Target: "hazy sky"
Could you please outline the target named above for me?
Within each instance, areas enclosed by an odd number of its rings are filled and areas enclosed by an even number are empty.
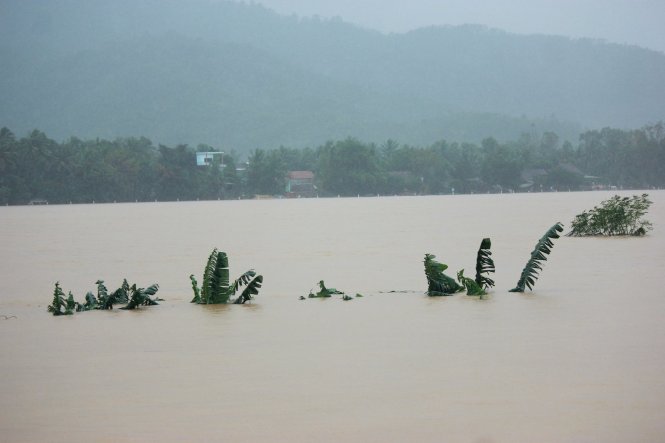
[[[633,44],[665,52],[665,0],[409,0],[254,0],[280,13],[305,16],[340,17],[349,22],[386,32],[401,32],[429,25],[455,25],[469,23],[482,24],[516,33],[532,33],[553,34],[574,37],[587,37],[604,39],[612,42]]]

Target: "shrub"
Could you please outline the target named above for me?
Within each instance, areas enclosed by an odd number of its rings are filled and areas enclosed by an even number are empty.
[[[648,198],[648,193],[640,196],[622,197],[616,195],[590,210],[577,214],[571,224],[572,228],[567,236],[610,236],[625,235],[642,236],[652,229],[652,223],[642,218],[647,212],[652,203]]]

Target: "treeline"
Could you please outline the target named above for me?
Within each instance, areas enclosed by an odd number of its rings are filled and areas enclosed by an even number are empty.
[[[316,148],[297,149],[282,147],[273,150],[255,149],[245,161],[231,151],[209,166],[196,166],[196,151],[212,151],[210,146],[155,146],[148,138],[122,138],[114,140],[81,140],[74,137],[60,144],[36,129],[20,140],[7,128],[0,129],[0,204],[23,204],[36,200],[45,200],[51,203],[71,203],[249,198],[257,194],[280,195],[284,193],[287,171],[310,170],[315,173],[316,194],[323,196],[465,193],[587,189],[595,185],[616,186],[620,188],[648,188],[665,186],[665,127],[662,122],[636,130],[603,129],[583,132],[577,145],[561,141],[555,133],[526,134],[514,142],[502,143],[488,137],[480,145],[441,141],[425,147],[408,146],[389,140],[380,145],[365,143],[353,138],[328,142]]]

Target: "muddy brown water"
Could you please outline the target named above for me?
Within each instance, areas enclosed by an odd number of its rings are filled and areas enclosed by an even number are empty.
[[[337,442],[341,441],[498,442],[658,442],[665,437],[665,296],[662,285],[665,260],[665,191],[651,191],[654,204],[648,217],[656,227],[646,238],[559,238],[533,293],[509,293],[538,238],[557,220],[568,224],[574,215],[612,195],[603,192],[543,194],[76,205],[0,208],[0,314],[17,318],[0,319],[0,441],[22,442],[161,441]],[[252,267],[265,276],[265,287],[251,306],[192,306],[189,274],[200,276],[209,251],[216,246],[229,253],[232,278]],[[113,290],[125,278],[142,286],[159,283],[162,304],[136,311],[89,312],[56,318],[46,312],[56,280],[79,299],[101,278]],[[484,236],[492,237],[497,284],[487,301],[461,295],[443,298],[427,298],[422,262],[424,253],[433,253],[454,272],[462,267],[473,276],[477,247]],[[346,302],[339,298],[299,301],[322,278],[330,286],[365,297]]]

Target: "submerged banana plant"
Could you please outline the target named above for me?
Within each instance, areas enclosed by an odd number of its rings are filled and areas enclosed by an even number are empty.
[[[93,293],[89,291],[88,291],[85,296],[85,303],[83,304],[77,303],[76,306],[76,310],[77,312],[86,311],[90,310],[97,309],[97,300]]]
[[[542,270],[542,262],[546,261],[554,245],[552,240],[560,237],[559,233],[563,231],[563,223],[557,222],[539,240],[531,254],[531,257],[522,271],[521,275],[516,287],[508,292],[525,292],[525,286],[532,290],[538,277],[539,270]]]
[[[54,316],[65,315],[69,315],[73,314],[73,309],[69,309],[69,300],[65,298],[64,292],[62,290],[58,282],[56,282],[54,290],[52,303],[48,306],[47,311],[52,312]],[[69,295],[72,300],[74,299],[70,291]]]
[[[448,267],[446,264],[440,263],[435,260],[436,256],[431,254],[425,254],[424,264],[425,268],[425,272],[428,284],[428,288],[427,295],[432,296],[444,296],[451,295],[464,289],[452,278],[443,273]]]
[[[123,283],[122,283],[121,287],[112,293],[113,300],[118,304],[124,304],[129,303],[130,293],[130,287],[126,279],[123,279]]]
[[[154,284],[146,288],[137,288],[136,284],[133,284],[131,288],[129,288],[130,298],[129,296],[128,304],[120,309],[127,310],[132,310],[137,308],[140,306],[147,306],[158,305],[157,300],[162,300],[157,298],[151,298],[151,296],[155,295],[159,288],[159,284]]]
[[[96,280],[97,288],[97,309],[106,310],[112,310],[114,304],[117,304],[116,297],[116,292],[109,294],[103,280]]]
[[[209,257],[204,270],[202,287],[199,290],[197,280],[191,274],[190,276],[194,297],[191,302],[202,304],[223,304],[228,303],[243,304],[252,299],[252,295],[257,295],[262,285],[263,279],[262,275],[257,275],[254,270],[247,271],[243,274],[231,284],[229,277],[229,266],[227,254],[214,248]],[[235,300],[233,297],[242,286],[246,286],[243,291]]]
[[[137,288],[135,283],[131,288],[125,278],[121,287],[109,294],[103,280],[97,280],[97,297],[90,290],[85,296],[85,303],[82,304],[75,301],[73,294],[70,291],[66,299],[64,293],[60,287],[59,282],[56,282],[53,301],[48,307],[48,311],[56,315],[72,315],[74,311],[79,312],[93,310],[112,310],[114,304],[126,304],[126,306],[119,309],[135,309],[140,306],[157,305],[157,301],[163,300],[158,298],[152,298],[158,290],[159,286],[156,284],[152,285],[147,288]]]
[[[313,293],[311,289],[308,298],[328,298],[333,295],[338,294],[345,295],[344,291],[340,291],[335,288],[327,288],[323,280],[320,280],[318,284],[320,289],[317,293]]]
[[[470,278],[464,276],[464,269],[457,272],[457,278],[460,283],[467,291],[466,295],[475,296],[482,296],[487,294],[485,290],[474,280]]]
[[[200,303],[201,301],[201,297],[200,290],[198,286],[198,282],[193,274],[190,275],[190,279],[192,286],[193,291],[194,293],[194,297],[191,301],[191,303]]]
[[[488,289],[494,286],[494,280],[483,274],[494,273],[495,271],[495,266],[492,258],[491,257],[491,242],[490,238],[484,238],[481,242],[477,255],[475,283],[482,289]]]
[[[258,295],[260,289],[262,285],[263,278],[261,275],[257,276],[255,270],[248,270],[235,281],[232,289],[232,293],[235,294],[244,284],[245,288],[240,295],[232,302],[235,304],[243,304],[251,300],[253,295]]]

